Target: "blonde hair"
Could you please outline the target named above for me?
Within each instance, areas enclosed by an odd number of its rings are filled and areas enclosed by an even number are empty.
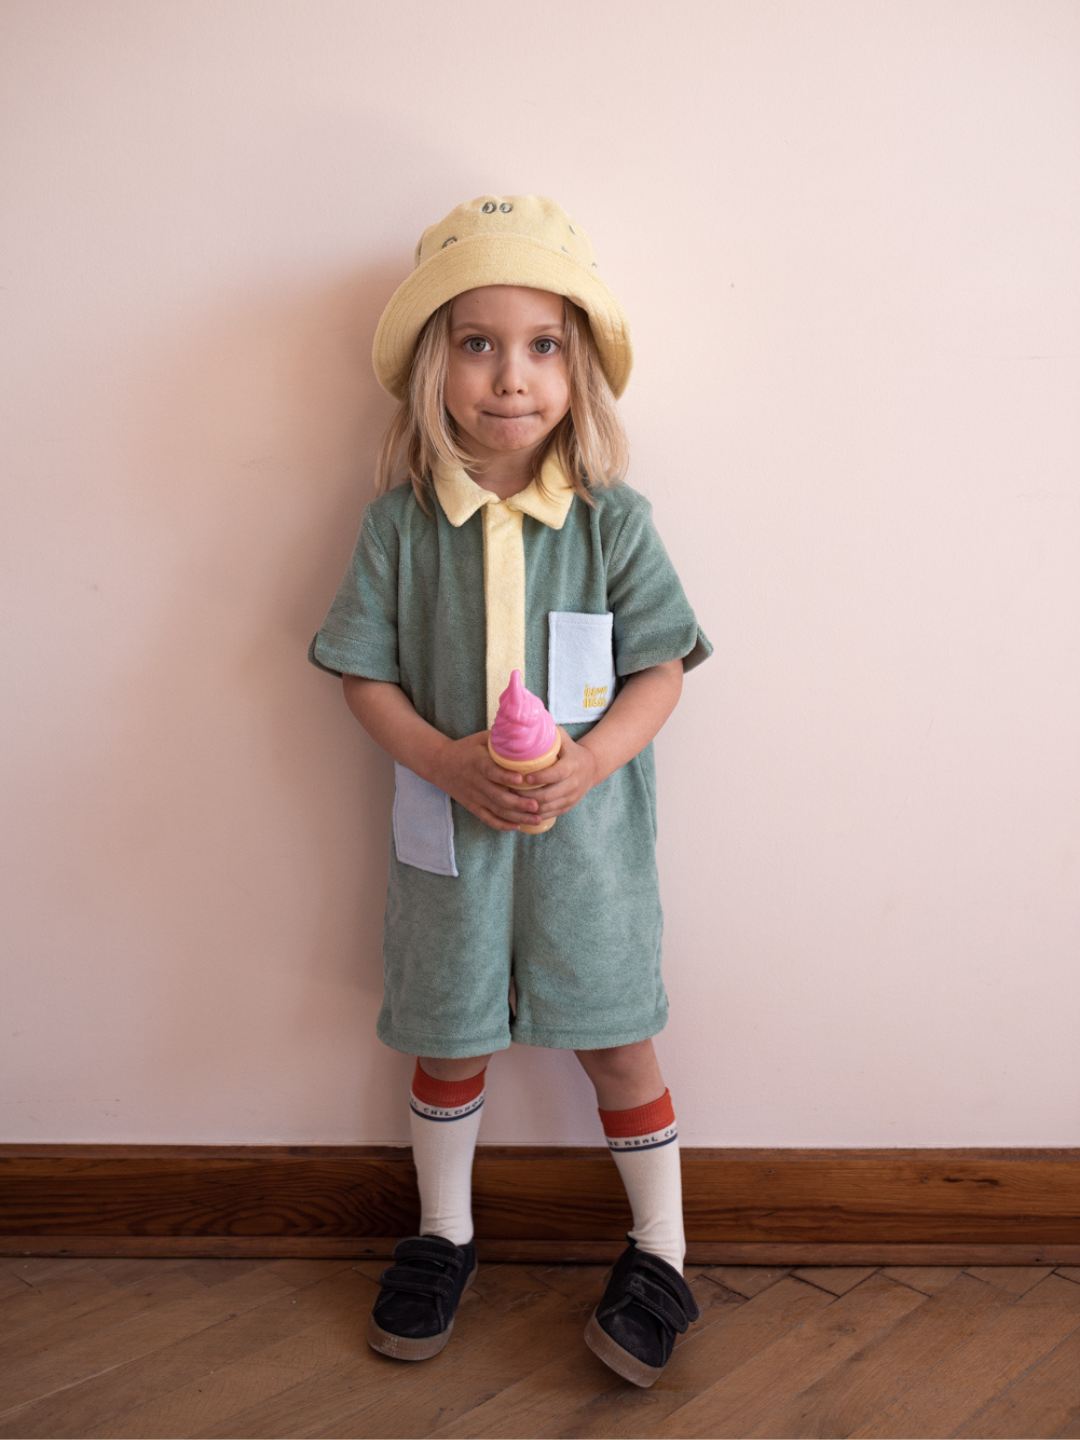
[[[564,352],[571,407],[533,456],[533,477],[539,484],[542,464],[553,453],[573,490],[591,505],[590,489],[616,486],[624,476],[628,460],[628,444],[614,396],[603,371],[586,312],[564,297]],[[428,513],[435,466],[466,468],[475,462],[462,445],[443,399],[449,355],[450,300],[432,314],[421,332],[414,351],[407,395],[382,436],[375,475],[379,494],[396,484],[403,463],[420,506]]]

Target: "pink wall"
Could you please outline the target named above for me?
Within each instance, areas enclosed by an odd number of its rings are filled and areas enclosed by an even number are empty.
[[[474,193],[553,193],[585,224],[635,327],[639,363],[624,405],[635,453],[631,480],[647,493],[718,655],[692,678],[658,751],[672,1022],[659,1045],[690,1144],[1075,1144],[1080,1001],[1077,860],[1080,599],[1078,375],[1080,11],[1070,0],[683,0],[554,0],[527,10],[476,0],[159,0],[8,0],[0,11],[5,205],[6,618],[3,1139],[28,1141],[403,1142],[406,1060],[374,1040],[390,767],[348,716],[336,685],[304,661],[368,500],[374,440],[390,409],[367,364],[373,325],[423,226]],[[599,1137],[587,1085],[569,1056],[516,1049],[493,1063],[484,1139],[593,1143]]]

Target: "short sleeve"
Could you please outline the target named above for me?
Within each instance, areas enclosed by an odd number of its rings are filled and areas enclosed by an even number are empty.
[[[684,670],[690,670],[712,655],[713,647],[700,628],[673,565],[651,520],[651,505],[639,494],[628,512],[615,540],[608,567],[608,598],[614,617],[613,625],[616,673],[622,677],[681,657]]]
[[[397,564],[378,533],[369,509],[365,513],[352,558],[324,623],[312,641],[308,656],[314,665],[335,674],[350,674],[393,683],[400,682],[397,627]]]

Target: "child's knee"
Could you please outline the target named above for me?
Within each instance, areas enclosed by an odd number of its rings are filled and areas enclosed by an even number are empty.
[[[472,1078],[485,1069],[491,1058],[491,1054],[479,1056],[453,1059],[418,1056],[420,1067],[429,1078],[449,1082],[458,1082]]]
[[[647,1074],[651,1076],[658,1069],[652,1039],[638,1042],[601,1049],[575,1052],[586,1073],[595,1081],[600,1078],[611,1081],[630,1081]]]

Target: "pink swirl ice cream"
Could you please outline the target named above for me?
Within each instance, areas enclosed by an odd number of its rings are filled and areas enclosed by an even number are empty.
[[[558,735],[555,723],[542,701],[524,687],[521,670],[513,670],[508,688],[501,694],[498,711],[490,732],[490,748],[505,760],[530,761],[547,756],[558,744]]]
[[[562,738],[553,719],[542,702],[525,688],[520,670],[514,670],[507,688],[501,695],[497,714],[488,737],[487,748],[492,758],[501,768],[527,776],[546,769],[556,762],[562,745]],[[556,817],[550,816],[533,824],[521,823],[519,829],[527,835],[543,834],[554,826]],[[523,784],[510,787],[522,794],[538,787]]]

